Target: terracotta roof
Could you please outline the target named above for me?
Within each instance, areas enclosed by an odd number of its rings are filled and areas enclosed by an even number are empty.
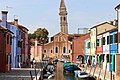
[[[14,22],[6,22],[9,24],[14,25]]]
[[[29,30],[27,28],[19,24],[16,26],[19,27],[22,31],[23,28],[27,30],[28,32]],[[7,22],[8,24],[15,25],[14,22]]]
[[[25,30],[30,31],[25,27],[23,26],[18,24],[18,27],[21,29],[27,29]]]
[[[105,22],[101,23],[97,25],[96,25],[89,29],[92,29],[104,24],[108,24],[112,25],[113,24],[111,24],[108,22]],[[117,27],[114,25],[112,26],[114,26]]]
[[[67,35],[68,37],[68,34],[61,32],[58,33],[53,36],[54,37],[57,35],[62,34],[60,33]]]

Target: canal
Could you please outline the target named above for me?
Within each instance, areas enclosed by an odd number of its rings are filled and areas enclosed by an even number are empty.
[[[90,78],[83,79],[77,78],[75,78],[73,73],[66,72],[65,74],[63,71],[63,63],[62,62],[58,62],[57,65],[56,69],[57,67],[56,72],[54,80],[96,80],[90,77]]]

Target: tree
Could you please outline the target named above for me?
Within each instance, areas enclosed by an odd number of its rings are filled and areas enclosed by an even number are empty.
[[[36,35],[36,39],[40,42],[38,43],[47,43],[48,42],[48,38],[49,32],[44,28],[39,28],[33,33]]]
[[[29,41],[31,39],[35,39],[36,37],[36,35],[34,34],[29,33],[28,36]]]

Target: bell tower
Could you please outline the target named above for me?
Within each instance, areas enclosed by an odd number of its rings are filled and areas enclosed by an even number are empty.
[[[67,17],[67,13],[65,4],[64,0],[61,0],[60,5],[60,9],[59,7],[60,13],[59,12],[60,18],[60,24],[61,32],[68,34],[68,28]]]

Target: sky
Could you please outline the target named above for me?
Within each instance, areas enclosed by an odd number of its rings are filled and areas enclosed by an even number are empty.
[[[13,18],[18,18],[19,22],[19,23],[23,25],[29,29],[29,33],[33,33],[37,28],[46,28],[49,32],[49,36],[52,36],[59,32],[60,32],[60,19],[59,14],[60,0],[0,0],[0,11],[4,10],[8,10],[8,21],[12,21],[15,19]],[[120,4],[120,0],[65,0],[65,4],[67,9],[68,15],[68,30],[70,34],[74,33],[78,33],[78,28],[90,28],[96,25],[104,22],[107,21],[113,20],[117,18],[116,12],[114,8],[119,4]]]

